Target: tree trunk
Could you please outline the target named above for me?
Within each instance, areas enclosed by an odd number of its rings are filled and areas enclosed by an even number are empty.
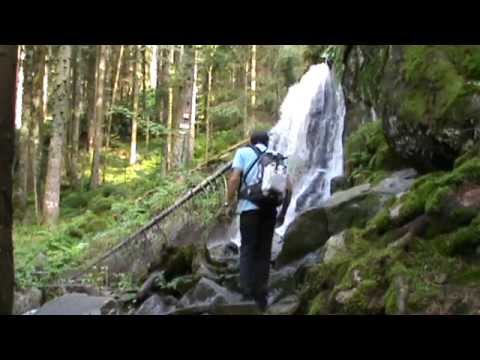
[[[172,44],[169,51],[169,66],[168,70],[169,76],[168,101],[168,116],[167,129],[168,133],[167,135],[166,168],[167,172],[171,170],[172,166],[172,162],[173,128],[173,87],[172,80],[175,74],[175,49]]]
[[[0,315],[8,315],[12,313],[14,296],[14,266],[12,236],[12,201],[11,197],[12,187],[12,168],[14,144],[15,102],[17,75],[17,65],[18,47],[9,45],[0,45],[0,89],[0,172],[3,176],[0,176]]]
[[[87,70],[88,75],[87,76],[87,110],[88,132],[87,148],[89,152],[91,158],[93,155],[94,144],[95,124],[96,92],[96,83],[97,61],[96,54],[97,56],[97,50],[95,45],[90,47],[89,52],[90,52],[88,61]]]
[[[249,97],[248,99],[249,91],[248,85],[249,69],[249,58],[247,55],[247,61],[245,62],[244,83],[244,133],[244,137],[248,137],[249,135],[249,118],[248,107],[248,103]]]
[[[137,131],[138,123],[137,125],[138,117],[138,78],[137,74],[138,70],[138,55],[139,51],[137,46],[135,46],[134,53],[134,59],[132,77],[132,89],[133,109],[131,135],[130,157],[129,164],[134,165],[137,161]]]
[[[213,67],[214,66],[210,65],[207,72],[207,87],[206,98],[205,115],[206,131],[205,154],[205,162],[209,162],[209,156],[210,130],[210,120],[209,111],[211,99],[211,95],[212,75]]]
[[[44,88],[43,83],[45,75],[46,63],[46,58],[47,50],[45,45],[37,45],[34,50],[33,71],[33,82],[32,86],[33,90],[32,103],[32,118],[33,120],[31,128],[32,133],[30,137],[32,140],[31,154],[30,156],[32,169],[33,187],[35,207],[35,211],[37,222],[40,220],[40,201],[39,197],[40,191],[40,156],[42,140],[40,132],[44,122]]]
[[[96,189],[101,183],[100,168],[101,170],[101,153],[103,141],[104,108],[105,98],[105,86],[106,64],[106,45],[99,45],[97,54],[98,62],[98,68],[96,92],[97,96],[95,110],[95,124],[94,147],[90,185],[91,189]]]
[[[194,158],[195,142],[195,134],[197,103],[197,88],[198,66],[198,50],[195,46],[194,55],[193,80],[192,90],[191,111],[189,144],[188,157],[187,161],[190,165]]]
[[[183,61],[181,65],[182,75],[183,80],[178,92],[177,99],[177,109],[175,113],[175,123],[173,127],[175,130],[176,135],[174,141],[174,150],[173,154],[174,158],[174,167],[185,167],[189,161],[189,151],[190,133],[192,110],[192,95],[193,87],[194,65],[194,57],[195,55],[193,46],[189,45],[183,48],[184,53],[182,57]]]
[[[106,143],[107,150],[110,146],[111,131],[112,121],[112,116],[111,112],[117,101],[117,91],[119,86],[119,82],[120,74],[122,66],[122,62],[124,51],[124,45],[121,45],[118,59],[116,67],[116,71],[114,80],[113,85],[111,100],[111,105],[109,109],[108,120],[107,130]]]
[[[46,224],[53,224],[57,222],[59,215],[59,209],[60,191],[62,168],[63,152],[65,136],[65,125],[68,118],[69,108],[69,80],[70,68],[71,46],[61,45],[58,48],[58,57],[55,62],[56,74],[54,84],[54,111],[52,137],[50,141],[47,170],[45,185],[45,192],[43,200],[43,222]]]
[[[160,124],[164,123],[163,118],[163,106],[164,97],[162,93],[162,88],[164,84],[165,79],[164,68],[163,50],[157,45],[156,50],[157,54],[156,58],[157,62],[157,66],[156,68],[157,72],[155,88],[156,88],[155,99],[155,111],[157,120]]]
[[[33,46],[28,44],[25,48],[25,57],[23,63],[23,77],[24,75],[23,88],[22,114],[18,151],[18,171],[16,177],[18,182],[17,189],[17,193],[15,197],[15,202],[20,211],[24,211],[27,205],[27,200],[29,192],[29,167],[30,141],[29,136],[32,119],[31,113],[32,107],[32,86],[33,78],[32,74],[33,56]]]
[[[146,54],[147,50],[146,45],[144,48],[143,46],[142,57],[142,112],[144,117],[146,117],[146,150],[147,152],[149,147],[150,123],[150,119],[148,114],[147,113],[146,104],[146,100],[147,92],[146,94],[147,74],[147,65]]]
[[[72,114],[72,118],[70,123],[69,142],[67,158],[68,162],[67,169],[69,179],[74,188],[79,189],[80,187],[80,179],[78,166],[79,160],[78,154],[79,148],[80,124],[82,90],[81,83],[82,83],[80,67],[81,61],[81,48],[78,46],[74,46],[72,50],[72,105],[73,109]]]
[[[249,123],[248,134],[249,135],[250,135],[255,125],[255,116],[256,94],[256,45],[252,45],[251,57],[252,61],[251,68],[251,117],[248,122]]]

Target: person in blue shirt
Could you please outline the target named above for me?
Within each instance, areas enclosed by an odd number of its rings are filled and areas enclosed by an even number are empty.
[[[261,208],[248,200],[240,198],[236,204],[236,194],[246,186],[252,185],[256,180],[258,169],[256,161],[260,153],[265,152],[268,147],[269,137],[267,132],[256,132],[251,136],[250,143],[251,147],[244,147],[236,151],[232,165],[232,171],[228,182],[227,201],[225,205],[227,214],[235,213],[240,216],[240,233],[241,237],[240,258],[240,285],[242,289],[244,300],[253,300],[262,311],[266,309],[268,302],[268,293],[267,289],[271,260],[271,252],[273,236],[277,218],[277,209],[273,207]],[[248,171],[247,178],[242,178]],[[257,151],[251,148],[256,147]]]

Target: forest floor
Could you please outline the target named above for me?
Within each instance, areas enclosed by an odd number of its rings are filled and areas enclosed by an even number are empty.
[[[169,205],[180,195],[204,179],[205,175],[200,171],[179,170],[163,176],[161,172],[162,150],[163,144],[160,140],[152,140],[147,151],[144,143],[139,144],[137,165],[128,165],[129,144],[117,142],[106,155],[106,171],[103,185],[95,190],[88,190],[89,170],[84,171],[81,191],[62,185],[61,202],[61,211],[58,224],[52,227],[37,224],[32,200],[26,214],[17,215],[14,227],[14,239],[16,270],[16,289],[23,289],[45,286],[60,278],[66,273],[81,266],[97,257],[140,228],[163,209]],[[212,141],[210,153],[215,154],[238,141],[237,129],[219,133]],[[193,167],[203,161],[205,140],[200,135],[197,142],[197,156],[194,160]],[[200,204],[207,218],[212,204],[219,201],[216,197],[207,195]],[[125,279],[123,286],[130,287],[130,279]]]

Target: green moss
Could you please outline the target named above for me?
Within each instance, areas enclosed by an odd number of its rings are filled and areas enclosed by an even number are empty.
[[[320,292],[313,300],[308,311],[308,315],[326,315],[330,313],[330,308],[328,302],[328,292]]]
[[[406,196],[402,203],[400,210],[400,217],[399,222],[404,223],[409,221],[420,215],[424,212],[426,203],[430,195],[437,189],[437,185],[435,181],[430,180],[423,182],[418,186],[412,189]]]
[[[441,181],[442,184],[454,185],[458,186],[467,183],[480,184],[480,157],[474,157],[461,164],[458,168],[456,168],[450,173],[444,176]]]
[[[347,141],[347,165],[349,181],[355,185],[365,182],[376,183],[382,180],[392,171],[402,167],[403,163],[394,153],[389,146],[385,137],[381,121],[374,121],[363,125],[350,135]]]
[[[375,297],[380,296],[384,292],[382,283],[377,280],[373,279],[364,279],[356,289],[353,295],[346,303],[342,308],[341,312],[349,314],[377,314],[382,312],[384,310],[378,308],[378,303],[377,306],[373,305],[372,302],[376,301]]]
[[[445,48],[436,46],[407,46],[403,66],[404,76],[410,88],[402,102],[400,113],[407,119],[412,119],[419,122],[427,123],[433,120],[440,124],[443,120],[443,116],[451,106],[464,92],[465,79],[459,72],[454,63],[452,63],[445,52]]]
[[[397,298],[398,296],[396,287],[392,284],[388,289],[385,295],[385,313],[391,315],[397,314],[398,313],[398,309]]]
[[[425,213],[430,215],[435,214],[439,214],[444,203],[445,199],[453,193],[451,188],[447,186],[443,186],[434,191],[431,196],[427,200],[425,206]]]
[[[174,279],[174,278],[192,273],[192,264],[194,257],[195,253],[195,249],[194,245],[189,245],[176,248],[170,251],[172,252],[163,267],[165,272],[165,278],[168,282]]]
[[[480,244],[480,227],[477,223],[469,226],[463,227],[451,233],[441,235],[433,239],[435,245],[438,250],[439,251],[446,256],[467,255],[474,254],[476,249]]]
[[[366,230],[368,234],[377,235],[383,234],[386,231],[391,227],[391,222],[390,213],[387,207],[376,214],[376,216],[372,219],[371,219],[367,225]]]

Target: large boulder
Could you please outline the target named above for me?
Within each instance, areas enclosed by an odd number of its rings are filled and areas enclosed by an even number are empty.
[[[347,105],[346,130],[348,134],[361,124],[378,118],[383,120],[383,125],[388,142],[397,155],[417,168],[423,170],[451,168],[455,159],[469,144],[478,139],[480,114],[480,97],[477,83],[480,78],[480,46],[413,45],[382,45],[378,46],[356,45],[347,47],[344,58],[345,71],[342,80]]]
[[[323,246],[330,237],[352,227],[364,227],[369,220],[373,218],[389,199],[409,190],[418,174],[414,169],[406,169],[394,173],[375,186],[368,184],[359,185],[348,190],[335,193],[324,203],[320,207],[308,209],[297,216],[287,229],[284,236],[283,246],[276,260],[277,267],[284,266],[297,260]]]

